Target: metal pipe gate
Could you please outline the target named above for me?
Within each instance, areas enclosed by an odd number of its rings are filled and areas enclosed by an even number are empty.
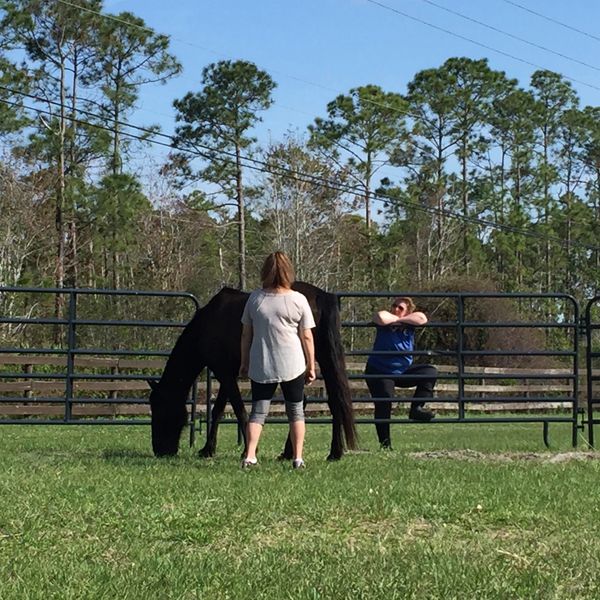
[[[427,424],[446,423],[496,423],[537,422],[542,424],[544,443],[549,446],[548,431],[550,423],[566,423],[571,425],[572,446],[577,446],[579,404],[578,367],[579,308],[575,298],[566,294],[491,293],[355,292],[343,292],[337,294],[341,301],[344,327],[352,331],[367,328],[369,336],[361,336],[362,347],[348,351],[348,357],[367,357],[375,353],[371,349],[374,325],[365,307],[373,308],[374,300],[378,300],[378,309],[387,309],[391,298],[402,296],[413,297],[418,303],[425,301],[432,309],[425,311],[430,321],[424,328],[438,331],[437,339],[449,338],[450,342],[443,348],[429,348],[403,353],[415,356],[415,362],[428,362],[453,361],[452,371],[438,374],[438,383],[455,382],[456,394],[451,395],[440,394],[429,402],[455,405],[456,416],[436,418]],[[512,302],[552,306],[554,314],[559,311],[560,319],[533,321],[515,320],[498,315],[493,321],[482,321],[469,316],[477,313],[477,303],[507,299]],[[481,407],[485,404],[507,404],[512,403],[530,404],[551,403],[568,404],[566,414],[552,415],[544,414],[504,416],[498,417],[481,415]],[[535,396],[511,393],[508,383],[534,379],[539,383],[538,388],[557,379],[569,382],[566,393],[559,395],[542,392]],[[512,348],[477,347],[470,339],[475,330],[483,339],[490,330],[504,330],[514,334],[516,342]],[[483,375],[468,366],[477,357],[481,360],[500,359],[516,363],[514,367],[495,373],[493,368]],[[471,384],[482,379],[503,383],[509,395],[502,396],[479,393],[476,398],[470,392]],[[546,350],[519,347],[519,332],[541,331],[546,339]],[[547,373],[520,368],[520,361],[537,357],[546,361],[560,361],[562,369],[548,369]],[[435,321],[435,315],[440,305],[453,303],[452,311],[446,306],[446,321]],[[409,424],[420,423],[405,418],[392,418],[384,422]],[[382,401],[367,397],[355,398],[355,402]],[[355,380],[364,380],[365,374],[354,374],[349,377]],[[372,418],[361,418],[356,421],[363,423],[376,423]],[[350,346],[357,336],[354,332],[350,337]],[[379,375],[369,375],[372,379],[386,377]],[[559,338],[551,348],[553,338]],[[407,402],[408,398],[396,399]],[[561,333],[553,336],[552,331]]]
[[[18,390],[21,379],[53,381],[65,387],[62,396],[38,396],[29,398],[7,394],[0,395],[0,403],[32,403],[44,405],[63,405],[62,417],[49,419],[19,418],[0,418],[0,424],[86,424],[137,425],[150,423],[149,419],[107,418],[88,419],[74,415],[74,406],[100,405],[148,404],[147,380],[161,378],[154,368],[140,369],[147,372],[117,372],[107,364],[127,363],[127,359],[165,358],[170,354],[170,347],[164,347],[165,333],[170,331],[178,334],[199,306],[197,299],[190,293],[106,290],[99,289],[0,287],[0,324],[5,338],[14,339],[14,345],[0,345],[0,354],[28,358],[21,362],[39,362],[35,358],[53,361],[59,368],[53,372],[42,371],[22,373],[0,369],[0,384],[12,381],[12,387]],[[93,382],[131,382],[131,388],[139,387],[138,396],[82,396],[77,393],[78,384],[84,381],[93,389]],[[196,387],[188,401],[191,424],[196,420]],[[186,318],[177,321],[164,319],[164,314],[177,313]],[[127,331],[125,336],[105,334],[117,328]],[[18,316],[6,316],[4,312],[9,304]],[[190,427],[190,443],[194,442],[195,428]],[[104,318],[98,318],[98,312],[105,313]],[[117,315],[120,311],[121,319],[109,318]]]
[[[348,361],[369,356],[374,332],[370,318],[374,308],[383,308],[389,299],[400,295],[413,297],[419,302],[427,302],[430,307],[425,311],[430,320],[424,331],[438,332],[437,339],[446,339],[445,347],[433,347],[418,343],[413,356],[439,364],[450,361],[451,372],[441,373],[438,379],[440,389],[445,384],[455,385],[456,394],[439,393],[433,403],[454,403],[456,416],[436,418],[432,423],[494,423],[537,422],[543,425],[544,440],[547,444],[549,423],[566,423],[571,425],[573,446],[577,444],[579,406],[578,361],[579,307],[574,297],[564,294],[541,294],[366,292],[338,292]],[[0,354],[59,357],[65,365],[59,372],[13,372],[0,369],[0,383],[22,379],[54,380],[65,385],[63,397],[33,397],[28,401],[63,405],[62,415],[56,419],[0,419],[0,424],[148,424],[148,419],[84,419],[74,414],[74,407],[89,404],[143,404],[148,402],[148,389],[140,396],[115,398],[83,397],[76,392],[80,381],[137,381],[160,378],[159,373],[118,373],[81,367],[85,358],[167,357],[175,340],[165,345],[165,332],[180,332],[199,305],[197,298],[188,293],[76,289],[0,287],[0,327],[16,329],[19,342],[0,346]],[[530,305],[543,313],[543,305],[551,306],[550,318],[529,322],[498,316],[492,320],[482,321],[473,317],[478,302],[506,301]],[[493,417],[481,413],[481,406],[492,403],[562,403],[568,405],[565,414],[543,414]],[[478,335],[483,338],[493,330],[505,330],[518,341],[521,332],[536,330],[544,334],[544,349],[526,347],[481,348],[472,343]],[[478,356],[480,361],[503,360],[524,361],[535,357],[556,362],[560,367],[541,374],[516,366],[509,371],[476,373],[472,366]],[[471,387],[483,379],[503,385],[532,379],[539,383],[536,395],[513,393],[503,396],[472,395]],[[586,307],[587,361],[600,357],[590,341],[592,331],[600,325],[591,315],[591,306],[600,299],[595,297]],[[599,401],[593,397],[592,370],[588,364],[588,428],[591,444],[593,436],[593,405]],[[194,441],[197,417],[196,385],[188,401],[190,409],[190,444]],[[90,342],[113,337],[88,334],[103,329],[108,333],[125,327],[126,336],[115,336],[115,345]],[[110,301],[124,301],[136,318],[125,315],[115,320]],[[538,389],[558,379],[568,382],[563,393],[544,393]],[[50,327],[58,336],[53,344],[40,343],[49,336],[33,332]],[[162,332],[149,340],[162,342],[151,349],[140,331]],[[0,403],[27,402],[26,398],[0,394]],[[60,316],[52,316],[55,298],[61,298],[63,307]],[[207,420],[212,408],[210,380],[207,376]],[[349,374],[351,380],[364,380],[362,369]],[[11,294],[20,297],[6,315]],[[446,319],[436,320],[440,306],[445,306]],[[355,402],[374,402],[366,395],[355,397]],[[331,419],[319,417],[308,421],[328,424]],[[358,418],[358,423],[375,423],[372,418]],[[392,423],[413,423],[407,419],[395,418]],[[308,397],[309,402],[325,402],[321,397]],[[103,318],[93,311],[102,305]],[[177,312],[178,319],[163,318]],[[271,422],[287,422],[275,417]]]

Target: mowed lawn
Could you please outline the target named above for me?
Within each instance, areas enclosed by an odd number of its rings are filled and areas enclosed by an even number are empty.
[[[158,460],[151,456],[148,427],[95,427],[3,426],[0,431],[0,599],[216,599],[499,598],[600,598],[600,460],[581,443],[578,456],[571,456],[569,427],[551,425],[551,452],[542,445],[541,425],[395,425],[393,451],[379,451],[372,426],[361,426],[361,450],[336,463],[326,463],[330,427],[309,425],[305,471],[292,471],[289,464],[275,461],[286,431],[282,425],[267,425],[257,470],[241,472],[233,425],[221,427],[218,458],[202,460],[185,443],[178,458]]]

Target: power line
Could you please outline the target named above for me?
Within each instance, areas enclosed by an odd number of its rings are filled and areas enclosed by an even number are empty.
[[[119,17],[94,10],[82,5],[73,3],[66,0],[55,0],[65,5],[91,13],[127,26],[135,28],[148,33],[158,33],[151,28],[119,18]],[[223,54],[207,47],[174,37],[169,34],[159,34],[179,43],[191,46],[221,57]],[[284,105],[280,103],[275,103],[280,107],[290,111],[308,115],[308,113],[296,108]],[[288,74],[287,76],[309,84],[321,87],[324,89],[332,89],[318,84],[304,81]],[[167,117],[167,115],[146,109],[140,109],[158,116]],[[197,84],[198,81],[189,77],[184,77],[184,79]]]
[[[447,217],[476,225],[493,228],[499,230],[545,241],[554,242],[567,247],[578,247],[598,252],[600,247],[565,240],[554,236],[543,236],[527,230],[499,223],[485,219],[463,215],[446,209],[426,207],[418,203],[407,200],[402,200],[386,194],[374,192],[371,198],[391,207],[404,206],[431,215]],[[249,157],[243,156],[242,166],[258,172],[281,176],[297,181],[321,186],[329,190],[361,197],[364,193],[364,189],[340,185],[330,180]],[[222,150],[215,150],[205,145],[195,143],[194,150],[182,148],[174,144],[174,137],[124,122],[115,121],[120,125],[144,132],[150,135],[163,137],[169,139],[171,144],[121,131],[120,135],[140,141],[147,142],[177,150],[208,160],[214,159],[215,155],[225,155],[229,160],[222,159],[229,165],[235,164],[235,153]],[[83,120],[70,115],[66,117],[70,121],[107,131],[112,132],[111,128],[95,123]],[[51,111],[35,107],[23,106],[5,99],[0,98],[1,102],[13,106],[21,107],[38,113],[53,116]],[[60,104],[0,85],[0,90],[8,91],[53,104]],[[80,113],[100,117],[89,111],[79,110]],[[205,152],[199,151],[197,147],[205,149]],[[276,169],[280,172],[274,172],[272,168]]]
[[[57,2],[94,14],[103,18],[117,22],[147,32],[155,33],[153,29],[117,17],[113,15],[94,10],[88,7],[64,0],[57,0]],[[422,116],[407,109],[403,109],[379,102],[373,100],[368,98],[361,98],[361,102],[403,114],[408,117],[415,119],[422,119]],[[331,92],[337,95],[343,95],[340,91],[325,85],[301,78],[282,71],[268,68],[273,73],[277,73],[293,80],[324,90]],[[169,35],[168,37],[173,40],[186,45],[204,50],[221,57],[226,56],[221,52],[178,38]],[[289,107],[284,107],[297,112],[306,113],[297,109]],[[544,68],[531,63],[527,63],[538,68]],[[600,90],[600,86],[596,89]]]
[[[194,151],[176,145],[174,136],[123,121],[111,119],[111,122],[120,127],[127,127],[148,135],[157,136],[168,140],[169,144],[163,143],[156,140],[140,136],[135,136],[126,132],[120,131],[120,135],[126,134],[140,141],[148,141],[177,150],[190,153],[209,160],[213,158],[215,153],[221,154],[233,159],[236,159],[236,153],[220,149],[216,150],[206,145],[198,143],[194,144]],[[18,95],[59,108],[63,106],[60,102],[51,100],[32,94],[0,85],[0,89],[7,92]],[[114,129],[92,122],[79,119],[70,115],[64,115],[68,120],[93,127],[110,132],[114,132]],[[101,120],[106,118],[86,109],[80,108],[76,112]],[[35,107],[24,107],[26,108],[50,116],[56,116],[50,111]],[[266,166],[270,164],[265,161],[244,156],[241,158]],[[0,98],[0,101],[15,107],[21,107],[18,103],[13,102]],[[202,148],[206,153],[199,151],[198,148]]]
[[[101,17],[123,24],[130,27],[135,27],[147,32],[154,32],[153,29],[104,13],[91,9],[87,7],[64,0],[56,0],[63,4],[89,12]],[[423,115],[371,100],[367,98],[361,98],[361,100],[369,104],[401,113],[416,120],[423,120]],[[341,93],[337,90],[279,71],[285,76],[295,80],[340,94]],[[216,55],[221,55],[223,54],[208,48],[180,39],[169,36],[172,39],[181,43],[208,51]],[[410,139],[408,143],[418,150],[422,148],[415,142]],[[523,61],[539,68],[543,68],[527,61]],[[523,60],[516,57],[512,57],[518,60]],[[458,35],[451,32],[448,32],[454,35]],[[582,81],[583,85],[587,85]],[[292,108],[291,110],[297,110]]]
[[[106,18],[130,27],[134,27],[138,29],[153,34],[157,33],[154,29],[120,18],[114,15],[111,15],[94,10],[86,6],[70,2],[67,0],[55,0],[58,2],[65,5],[85,11],[92,14]],[[219,55],[219,53],[209,48],[177,38],[163,33],[162,35],[180,43],[204,50],[205,51]]]
[[[77,8],[104,18],[110,20],[151,33],[156,33],[153,29],[119,18],[113,15],[94,10],[84,6],[64,0],[55,0],[58,2],[72,7]],[[337,95],[343,94],[343,92],[322,84],[299,77],[276,69],[268,68],[270,72],[283,76],[292,80],[330,92]],[[172,40],[185,45],[203,50],[222,58],[228,56],[223,53],[182,39],[167,35]],[[391,106],[366,98],[361,100],[372,105],[391,110],[407,116],[416,117],[410,111]],[[289,107],[284,107],[297,112],[301,113],[304,111]]]
[[[491,51],[536,68],[536,69],[549,70],[545,67],[519,57],[512,54],[477,41],[473,39],[432,23],[411,15],[381,2],[377,0],[365,0],[368,2],[379,7],[429,27],[443,32],[452,36],[471,43]],[[600,87],[562,74],[561,75],[566,79],[584,86],[600,91]]]
[[[399,203],[427,213],[465,221],[477,225],[481,225],[540,239],[546,241],[555,241],[565,246],[565,241],[560,238],[542,236],[528,231],[494,222],[489,220],[466,216],[443,209],[433,209],[405,200],[400,201],[396,198],[379,193],[374,193],[372,198],[385,204],[395,206]],[[154,139],[140,137],[127,132],[120,133],[132,139],[144,141],[171,148],[210,160],[217,154],[225,155],[233,158],[234,154],[222,150],[216,151],[206,146],[196,145],[207,149],[208,153],[181,148],[174,145],[172,137],[158,132],[121,122],[114,123],[139,130],[149,135],[165,137],[171,142],[167,144]],[[288,178],[313,184],[317,183],[332,190],[361,196],[364,191],[355,187],[351,188],[337,185],[331,185],[330,181],[317,178],[310,174],[300,173],[275,165],[278,170],[284,172]],[[545,68],[510,54],[475,41],[402,12],[374,0],[367,0],[372,3],[402,15],[406,17],[454,36],[538,68]],[[61,3],[102,16],[120,23],[154,33],[152,29],[109,15],[63,0],[57,0]],[[258,164],[267,165],[264,161],[260,161],[247,157],[243,157],[244,161],[249,161],[254,164],[244,164],[244,167],[265,173],[276,174],[272,172],[273,164],[267,168],[254,166]],[[420,120],[421,116],[373,101],[365,98],[366,102],[401,112]],[[71,118],[71,120],[109,131],[113,129],[79,119]],[[333,91],[333,89],[283,73],[284,75],[305,83]],[[572,242],[570,246],[578,246],[597,251],[597,247]],[[182,40],[176,40],[186,44],[219,54],[207,48]],[[50,112],[31,107],[25,107],[41,114],[53,114]],[[597,89],[599,88],[566,76],[565,78]],[[84,110],[96,118],[102,117]],[[233,160],[228,162],[233,165]],[[297,176],[302,175],[303,179]]]
[[[498,49],[486,45],[451,31],[437,26],[386,5],[375,0],[366,0],[369,2],[397,13],[401,15],[459,38],[470,42],[536,68],[546,70],[546,68]],[[113,15],[94,10],[88,7],[65,0],[57,0],[59,3],[91,13],[106,19],[110,20],[151,33],[156,33],[153,29],[120,18]],[[399,113],[411,118],[421,120],[422,116],[407,109],[403,109],[365,98],[361,98],[361,102],[365,102],[372,105]],[[293,80],[331,92],[337,95],[344,94],[339,90],[277,70],[269,69],[272,73],[277,73]],[[180,43],[206,51],[217,56],[225,57],[224,53],[185,40],[168,35],[169,38]],[[600,91],[600,87],[561,74],[566,79]],[[297,109],[285,107],[296,112],[304,112]]]
[[[420,0],[423,2],[446,12],[452,14],[470,22],[472,22],[486,28],[521,42],[550,53],[570,61],[595,70],[600,72],[600,67],[593,65],[569,56],[542,45],[536,43],[484,22],[444,6],[437,3],[432,0]]]
[[[216,155],[223,155],[230,159],[226,164],[235,164],[236,153],[221,149],[216,150],[204,144],[196,143],[192,145],[194,150],[176,145],[174,136],[118,120],[112,120],[115,124],[121,127],[127,127],[145,133],[146,137],[139,136],[120,130],[119,135],[124,135],[139,141],[151,143],[186,153],[208,160],[213,160]],[[355,195],[362,195],[365,190],[358,187],[338,187],[332,186],[331,181],[310,174],[300,173],[305,178],[297,180],[307,183],[318,184],[331,189]],[[271,171],[273,164],[268,162],[242,155],[242,160],[247,162],[241,165],[247,168],[265,173],[276,174]],[[61,103],[0,85],[0,89],[60,108]],[[113,133],[113,129],[100,124],[80,119],[71,115],[64,115],[67,120]],[[11,106],[25,108],[32,111],[50,116],[56,116],[50,111],[35,107],[23,106],[17,103],[0,98],[0,101]],[[85,109],[79,108],[77,113],[87,115],[99,119],[103,117]],[[275,168],[288,174],[299,174],[295,171],[275,164]],[[148,135],[156,136],[167,139],[169,143],[162,142],[154,138],[147,137]],[[257,163],[261,167],[256,167]]]
[[[556,24],[562,27],[580,34],[599,42],[600,42],[600,37],[597,36],[577,28],[567,24],[561,21],[535,11],[512,0],[502,0],[505,2],[522,10],[532,14],[548,21]]]
[[[563,239],[550,236],[542,236],[526,230],[484,219],[464,215],[445,209],[425,207],[417,203],[406,200],[400,201],[392,196],[373,192],[372,199],[393,207],[403,205],[425,213],[461,220],[476,225],[480,225],[547,241],[553,241],[567,247],[572,246],[580,247],[599,252],[600,247],[592,246],[575,242],[566,243]],[[330,180],[277,165],[249,157],[242,156],[244,168],[273,175],[281,175],[300,182],[316,184],[331,190],[362,197],[365,189],[332,184]],[[194,144],[194,150],[177,146],[172,136],[117,120],[116,124],[138,130],[150,135],[163,137],[168,139],[170,143],[135,135],[121,130],[120,134],[139,141],[152,143],[187,153],[208,160],[213,160],[216,154],[227,156],[231,160],[226,160],[226,164],[235,164],[236,153],[224,150],[215,150],[203,144]],[[69,120],[107,131],[112,132],[111,128],[67,115]],[[48,103],[60,106],[60,103],[51,101],[29,94],[10,89],[0,85],[0,89],[17,93]],[[46,114],[53,117],[53,112],[33,107],[24,107],[40,114]],[[91,115],[97,118],[102,118],[92,112],[80,109],[79,113]],[[0,99],[7,104],[14,106],[21,106],[16,103]],[[272,172],[273,166],[281,172],[277,173]],[[207,151],[203,152],[197,148],[202,148]]]

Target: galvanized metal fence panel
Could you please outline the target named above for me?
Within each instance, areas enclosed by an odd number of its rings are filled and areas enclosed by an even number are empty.
[[[366,358],[374,353],[371,346],[374,335],[371,314],[365,312],[366,308],[387,308],[390,299],[400,296],[408,296],[429,305],[429,321],[423,330],[432,329],[439,331],[438,338],[446,337],[451,341],[442,348],[432,348],[422,345],[414,352],[407,352],[421,362],[425,359],[434,363],[453,361],[454,372],[440,373],[438,377],[439,387],[444,389],[447,381],[455,382],[456,393],[451,395],[439,394],[428,403],[454,405],[456,416],[437,416],[431,423],[497,423],[538,422],[542,424],[544,440],[548,446],[548,428],[550,423],[566,423],[571,425],[573,447],[577,445],[579,405],[578,359],[579,309],[576,299],[566,294],[497,293],[479,292],[433,293],[396,291],[392,292],[337,292],[341,303],[349,348],[348,356]],[[526,303],[531,306],[549,305],[559,317],[530,321],[517,320],[500,314],[492,320],[482,321],[471,317],[475,303],[505,301],[513,304]],[[519,332],[536,331],[545,338],[544,349],[521,347],[516,343],[511,347],[494,348],[489,346],[475,347],[472,340],[474,331],[485,339],[491,330],[505,330],[513,334],[516,342],[523,337]],[[569,406],[563,414],[539,414],[490,416],[480,411],[484,404],[507,404],[519,402],[529,406],[560,403]],[[496,373],[476,374],[469,366],[477,357],[481,360],[515,361],[515,368]],[[496,381],[506,387],[507,396],[486,394],[485,385],[476,398],[471,393],[472,383],[482,379]],[[510,382],[534,379],[539,382],[537,395],[512,393]],[[547,372],[537,369],[523,369],[521,363],[534,357],[545,362],[557,362],[562,369],[548,368]],[[445,303],[445,315],[449,314],[448,304],[453,303],[452,316],[443,322],[436,320],[438,306]],[[566,382],[564,394],[545,392],[544,386],[551,390],[557,378]],[[416,422],[398,417],[384,422],[409,424]],[[355,373],[349,378],[362,381],[367,377],[385,377]],[[373,400],[368,396],[355,398],[355,402],[368,402]],[[358,422],[375,423],[373,418],[359,418]],[[368,330],[368,335],[357,336],[356,330]],[[411,398],[397,398],[403,402],[409,402]]]
[[[438,405],[452,403],[455,408],[453,416],[438,416],[432,423],[484,423],[538,422],[543,425],[544,440],[547,444],[549,423],[568,423],[572,429],[572,444],[576,446],[579,414],[578,350],[579,307],[574,297],[564,294],[512,294],[452,292],[434,293],[393,291],[389,292],[337,292],[343,316],[343,332],[348,362],[359,359],[364,362],[372,352],[373,325],[371,321],[371,311],[397,296],[411,296],[420,303],[427,302],[430,321],[422,331],[437,331],[446,340],[445,347],[431,347],[426,343],[419,343],[413,354],[417,360],[427,360],[435,364],[452,363],[438,378],[440,392],[431,402]],[[0,383],[22,379],[61,381],[64,385],[64,394],[60,397],[0,395],[0,402],[33,402],[64,406],[60,419],[3,418],[0,424],[147,424],[145,419],[86,419],[74,413],[74,407],[87,404],[105,404],[148,403],[147,397],[82,397],[76,393],[79,382],[159,379],[159,374],[136,373],[92,372],[81,370],[77,363],[85,357],[168,357],[172,346],[161,332],[162,347],[144,347],[140,331],[180,331],[200,304],[193,295],[185,293],[79,289],[0,287],[0,326],[11,330],[3,337],[16,339],[15,344],[3,344],[0,353],[36,357],[63,357],[63,372],[18,373],[0,369]],[[81,304],[87,298],[137,299],[146,306],[157,301],[166,303],[163,309],[147,318],[140,317],[143,308],[135,308],[136,318],[110,318],[105,314],[95,314],[92,305],[87,314],[81,314]],[[499,314],[495,319],[483,321],[473,317],[476,304],[495,301],[527,304],[544,315],[544,305],[552,304],[548,318],[527,322]],[[484,339],[491,330],[506,330],[518,342],[521,332],[535,330],[542,333],[545,342],[538,347],[475,347],[472,342],[479,335]],[[562,403],[569,408],[559,414],[539,414],[491,416],[481,411],[484,405],[513,403],[533,405]],[[591,315],[593,306],[600,298],[594,298],[586,306],[587,362],[600,357],[591,339],[591,332],[600,327]],[[115,347],[108,344],[86,345],[85,329],[98,331],[103,328],[121,342]],[[536,380],[535,393],[510,392],[505,395],[484,393],[491,380],[498,389],[522,389],[515,382]],[[593,396],[592,369],[588,363],[588,416],[590,443],[593,443],[593,405],[598,402]],[[513,361],[516,367],[502,370],[488,369],[484,375],[473,367],[474,362]],[[545,371],[523,368],[522,361],[530,361],[535,357],[546,362],[553,361],[561,368],[550,367]],[[39,345],[49,335],[30,335],[34,328],[50,328],[60,333],[54,344]],[[196,385],[190,398],[190,442],[193,443],[196,427]],[[165,319],[174,302],[183,302],[185,309],[180,320]],[[210,422],[212,403],[211,379],[207,376],[206,420]],[[365,379],[363,372],[350,369],[349,379],[355,386]],[[6,310],[12,293],[26,299]],[[374,402],[367,394],[354,397],[357,404]],[[315,395],[307,397],[310,403],[325,403],[325,398]],[[318,423],[331,423],[330,418],[317,417],[307,419]],[[390,418],[391,423],[414,423],[407,418]],[[437,320],[440,305],[444,308],[446,320]],[[356,420],[361,423],[374,423],[374,419],[361,417]],[[269,422],[287,422],[284,418],[274,417]],[[62,312],[56,317],[53,310],[60,304]],[[545,392],[544,387],[562,391]],[[556,380],[567,382],[557,387]],[[397,398],[404,403],[410,398]]]
[[[189,293],[67,288],[0,287],[0,326],[5,340],[13,340],[0,346],[0,355],[14,355],[14,362],[43,364],[41,358],[59,366],[56,372],[16,372],[4,369],[0,370],[0,385],[4,384],[0,400],[4,405],[17,402],[29,405],[62,405],[63,411],[59,418],[0,418],[0,424],[107,424],[116,425],[149,424],[149,419],[107,418],[87,418],[73,409],[85,406],[148,404],[148,390],[145,380],[158,379],[162,364],[154,369],[140,369],[147,372],[118,372],[102,364],[125,364],[135,369],[136,359],[159,358],[164,359],[170,354],[173,338],[187,323],[199,305],[197,299]],[[17,383],[24,380],[38,382],[58,392],[57,387],[64,386],[62,394],[53,396],[24,394],[15,395],[6,390],[23,388]],[[110,393],[106,398],[99,393],[81,396],[77,391],[85,383],[89,387],[106,387],[109,381],[118,387],[142,388],[125,395]],[[196,420],[196,390],[195,385],[188,401],[191,424]],[[182,320],[164,319],[170,313],[180,313]],[[190,433],[192,443],[195,429],[191,426]]]

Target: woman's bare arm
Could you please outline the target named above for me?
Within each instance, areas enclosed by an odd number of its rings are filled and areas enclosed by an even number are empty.
[[[314,341],[313,335],[311,329],[305,329],[301,331],[300,337],[307,365],[305,382],[308,384],[312,383],[316,378],[315,360]]]
[[[249,361],[249,355],[250,347],[252,342],[253,334],[253,329],[252,325],[243,324],[241,340],[241,360],[239,374],[240,377],[248,377]]]
[[[383,326],[395,324],[403,324],[416,327],[425,325],[428,321],[426,315],[420,311],[416,311],[403,317],[399,317],[385,310],[376,312],[373,316],[373,322],[378,325]]]

